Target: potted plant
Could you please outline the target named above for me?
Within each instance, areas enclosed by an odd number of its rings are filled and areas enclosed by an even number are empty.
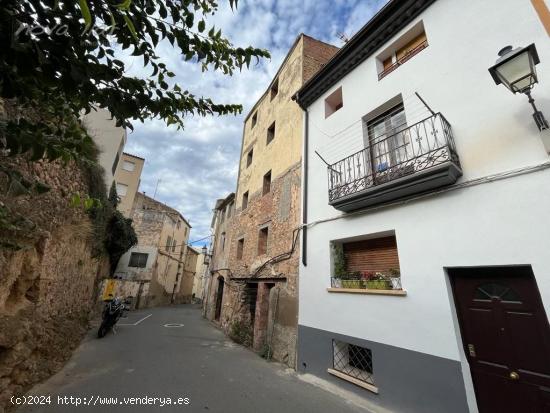
[[[343,288],[355,289],[363,289],[365,288],[365,284],[361,276],[362,276],[361,272],[355,271],[357,272],[349,272],[345,274],[346,275],[342,277],[342,279],[341,283]]]
[[[331,284],[332,288],[342,288],[342,279],[347,275],[345,257],[343,250],[342,244],[332,243],[333,256],[334,276],[332,277]]]
[[[389,270],[389,281],[390,279],[392,289],[402,289],[401,283],[400,270],[395,268],[393,268]]]
[[[390,289],[390,284],[388,279],[383,274],[379,272],[373,273],[372,272],[368,274],[366,281],[366,285],[368,289]]]

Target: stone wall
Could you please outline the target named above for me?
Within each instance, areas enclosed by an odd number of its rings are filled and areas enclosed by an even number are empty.
[[[20,231],[14,231],[0,228],[0,412],[11,407],[8,403],[11,395],[24,393],[34,384],[54,374],[70,356],[87,329],[87,325],[98,291],[97,279],[109,274],[109,263],[106,257],[96,258],[92,256],[91,222],[87,214],[79,207],[70,207],[70,198],[75,192],[87,193],[84,177],[80,169],[71,163],[65,166],[58,162],[28,162],[22,158],[8,158],[0,156],[0,162],[17,170],[26,178],[37,178],[51,187],[50,191],[41,195],[22,195],[16,197],[9,195],[6,177],[0,175],[0,202],[14,214],[20,215]]]

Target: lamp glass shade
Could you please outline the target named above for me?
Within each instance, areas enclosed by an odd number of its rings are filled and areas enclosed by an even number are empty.
[[[503,62],[499,65],[495,66],[495,73],[503,84],[514,93],[525,91],[530,88],[533,84],[537,82],[535,65],[532,57],[527,48],[520,53],[512,58]]]

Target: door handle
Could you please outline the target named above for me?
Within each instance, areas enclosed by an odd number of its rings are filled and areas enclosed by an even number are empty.
[[[510,373],[509,376],[511,380],[518,380],[519,378],[519,374],[516,372],[514,371]]]

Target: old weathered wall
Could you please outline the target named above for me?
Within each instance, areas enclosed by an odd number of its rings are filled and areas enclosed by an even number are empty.
[[[82,172],[72,163],[64,167],[59,162],[49,163],[41,162],[29,163],[23,159],[1,157],[0,162],[14,168],[28,178],[37,178],[51,187],[50,191],[41,195],[32,195],[11,196],[4,176],[0,177],[0,202],[14,214],[19,214],[22,223],[19,231],[0,230],[0,412],[7,406],[12,395],[23,393],[35,383],[56,372],[67,359],[86,331],[88,319],[97,295],[97,280],[109,272],[108,258],[93,258],[92,251],[91,223],[88,215],[79,207],[70,207],[70,196],[76,192],[87,193]]]
[[[230,219],[216,225],[213,264],[210,277],[205,312],[208,319],[214,319],[222,280],[224,285],[219,324],[224,330],[234,336],[236,319],[240,321],[239,330],[252,329],[249,344],[261,354],[295,367],[296,333],[298,313],[298,275],[299,245],[292,242],[296,239],[300,218],[301,165],[303,121],[302,110],[291,98],[307,79],[308,79],[339,49],[303,35],[298,38],[285,60],[272,84],[278,83],[278,91],[275,95],[269,90],[261,97],[245,121],[244,128],[234,214]],[[259,247],[260,229],[268,229],[267,252]],[[269,190],[264,191],[264,176],[271,171],[271,182]],[[267,141],[268,128],[275,124],[275,135],[272,141]],[[242,257],[237,257],[238,240],[244,240]],[[220,232],[225,232],[225,249],[220,248]],[[243,207],[243,196],[248,192],[248,205]],[[248,161],[251,150],[252,160]],[[244,336],[250,333],[241,331]]]

